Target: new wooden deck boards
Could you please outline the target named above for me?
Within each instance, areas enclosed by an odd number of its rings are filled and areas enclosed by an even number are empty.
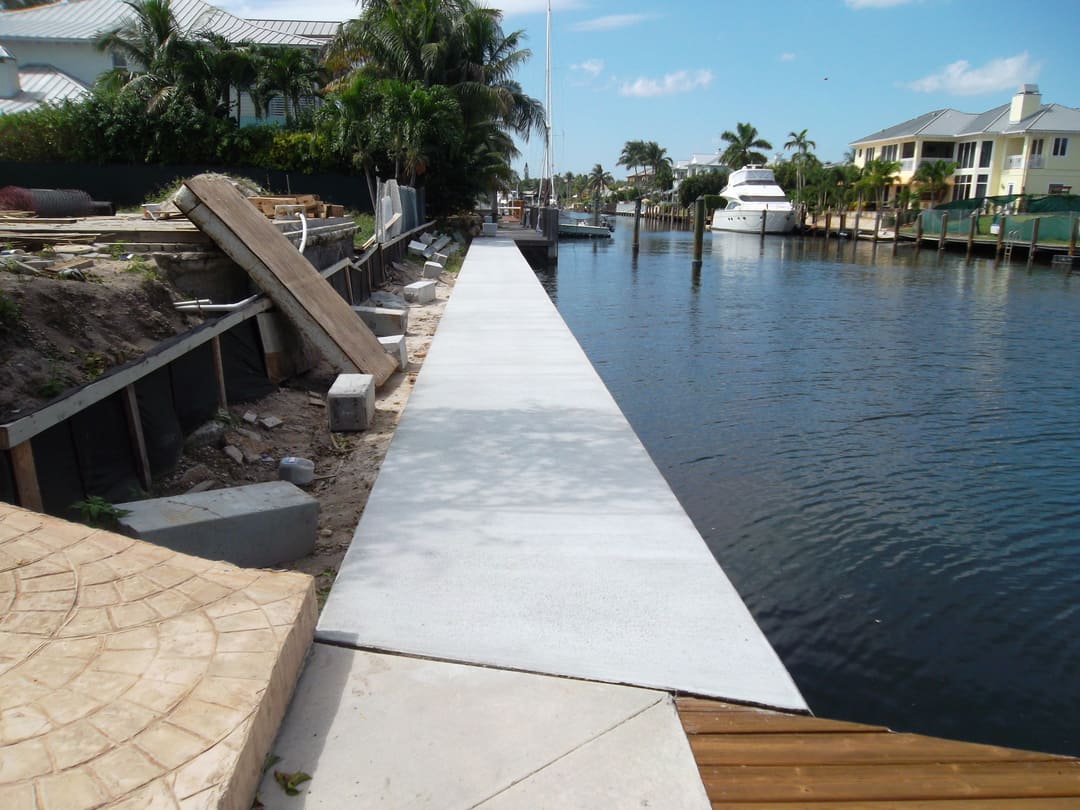
[[[1057,810],[1080,808],[1080,759],[894,732],[887,728],[777,712],[712,700],[678,697],[677,708],[712,806],[729,810],[786,810],[803,806],[821,810],[897,808],[904,810],[961,810],[965,808]]]

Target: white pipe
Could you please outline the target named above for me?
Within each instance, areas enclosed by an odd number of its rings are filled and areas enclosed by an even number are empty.
[[[204,304],[197,302],[181,302],[174,304],[174,308],[180,311],[189,312],[205,312],[216,313],[231,312],[249,304],[259,297],[260,294],[256,294],[247,298],[237,302],[229,304]]]
[[[308,228],[305,214],[302,211],[297,213],[301,221],[302,229],[300,244],[298,250],[302,255],[305,249],[308,233]]]

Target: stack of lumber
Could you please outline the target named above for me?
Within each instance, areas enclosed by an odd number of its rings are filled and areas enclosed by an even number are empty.
[[[253,196],[246,199],[265,215],[271,218],[275,216],[278,206],[303,206],[305,215],[312,218],[344,217],[344,206],[325,203],[320,200],[318,195],[306,194],[274,196]]]

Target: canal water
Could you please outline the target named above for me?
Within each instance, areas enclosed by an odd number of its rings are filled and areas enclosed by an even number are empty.
[[[623,218],[610,241],[563,241],[557,269],[539,274],[560,311],[817,714],[940,736],[1080,755],[1080,277],[1020,260],[994,268],[992,261],[900,247],[807,239],[706,233],[701,272],[691,268],[692,238],[686,231],[642,231],[639,256],[631,254],[631,222]]]

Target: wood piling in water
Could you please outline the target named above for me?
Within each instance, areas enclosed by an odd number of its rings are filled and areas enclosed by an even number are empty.
[[[693,266],[700,268],[702,261],[703,237],[704,231],[705,201],[703,197],[698,197],[695,206],[694,238],[693,257]]]
[[[940,228],[938,240],[938,245],[937,249],[939,253],[943,252],[946,242],[946,237],[948,221],[948,211],[942,213],[940,224]]]
[[[970,218],[968,236],[966,246],[966,251],[965,258],[970,259],[973,250],[974,238],[977,226],[977,211],[972,213]]]
[[[1027,267],[1030,269],[1035,257],[1040,223],[1040,218],[1035,218],[1032,222],[1032,235],[1029,245],[1029,249],[1027,261]]]

